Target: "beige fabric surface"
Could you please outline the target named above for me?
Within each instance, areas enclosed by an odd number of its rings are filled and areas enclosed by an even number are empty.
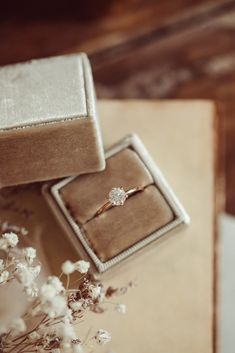
[[[33,181],[39,181],[68,176],[75,175],[79,173],[90,172],[104,169],[104,161],[98,138],[96,132],[95,120],[89,117],[75,119],[70,121],[59,122],[17,129],[4,130],[0,131],[0,187],[22,184]]]
[[[87,328],[105,328],[112,333],[112,341],[109,346],[97,350],[97,352],[136,353],[212,353],[213,292],[214,210],[213,206],[214,194],[213,148],[214,138],[214,106],[211,102],[199,101],[157,102],[135,101],[111,102],[99,102],[99,110],[105,146],[109,146],[130,132],[136,132],[143,141],[193,220],[190,226],[161,242],[153,244],[119,266],[105,274],[104,279],[105,283],[120,286],[132,281],[136,284],[127,294],[116,300],[127,305],[127,315],[121,315],[115,312],[111,303],[108,311],[102,315],[89,314],[90,319],[85,328],[78,327],[79,334],[86,333]],[[49,271],[60,274],[59,264],[68,257],[73,260],[77,257],[67,239],[63,230],[56,221],[52,213],[40,193],[41,184],[35,184],[30,186],[6,189],[0,195],[0,221],[6,221],[30,228],[29,240],[32,245],[36,244],[40,251],[42,262],[49,264]],[[14,302],[8,297],[10,303]]]
[[[152,177],[142,161],[134,151],[128,148],[113,156],[108,159],[105,170],[101,172],[82,175],[73,180],[61,189],[60,192],[65,203],[76,221],[81,224],[91,219],[99,208],[107,202],[107,196],[112,187],[122,186],[126,191],[137,186],[146,186],[154,182],[153,181]]]
[[[143,191],[137,193],[128,199],[122,207],[115,207],[84,224],[82,227],[85,231],[86,238],[99,258],[104,262],[112,258],[135,244],[157,230],[169,223],[174,219],[174,215],[171,209],[154,184],[146,187]]]
[[[106,169],[101,172],[83,175],[77,177],[60,189],[61,194],[65,205],[74,219],[84,231],[87,241],[100,260],[104,262],[109,260],[172,221],[174,217],[172,210],[156,187],[151,185],[153,182],[152,176],[136,152],[128,148],[126,148],[106,160]],[[113,186],[121,186],[126,190],[139,186],[144,187],[144,190],[133,195],[127,199],[123,207],[114,207],[104,213],[95,216],[96,211],[107,202],[107,195]]]

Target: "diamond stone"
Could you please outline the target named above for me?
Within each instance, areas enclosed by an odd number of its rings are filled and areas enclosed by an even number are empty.
[[[127,197],[125,190],[121,187],[115,187],[114,189],[113,187],[109,193],[108,198],[110,202],[113,206],[118,206],[123,205]]]

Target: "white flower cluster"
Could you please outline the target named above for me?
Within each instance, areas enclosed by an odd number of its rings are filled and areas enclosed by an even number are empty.
[[[10,248],[14,248],[18,243],[19,240],[17,234],[13,233],[14,232],[10,232],[8,233],[4,233],[0,239],[0,250],[6,250]]]
[[[126,312],[126,305],[124,304],[117,304],[116,307],[117,312],[122,313],[120,314],[125,314]]]
[[[40,264],[34,265],[33,267],[33,263],[36,258],[36,250],[31,247],[20,249],[17,246],[19,241],[18,234],[11,232],[2,234],[0,238],[0,249],[7,254],[3,259],[0,259],[0,284],[4,284],[9,282],[14,279],[18,279],[18,282],[22,284],[27,295],[33,298],[37,296],[38,292],[37,286],[35,281],[38,276],[40,272],[41,268]]]
[[[104,294],[102,290],[102,287],[99,285],[94,285],[92,284],[88,286],[88,290],[90,295],[93,301],[94,300],[95,300],[99,298],[99,301],[102,302],[104,298],[103,299],[103,294]]]
[[[18,317],[17,317],[12,320],[12,322],[7,326],[9,327],[5,327],[1,326],[0,329],[0,335],[3,334],[4,334],[8,331],[12,332],[11,333],[10,337],[15,337],[20,334],[26,331],[26,326],[25,322],[22,318]]]
[[[14,273],[15,278],[25,287],[27,288],[31,286],[34,282],[34,281],[39,274],[41,269],[41,266],[39,265],[32,267],[25,263],[20,262],[16,264],[16,265]]]
[[[109,342],[110,342],[111,338],[111,336],[109,332],[103,329],[99,329],[101,330],[98,330],[95,336],[95,339],[98,344],[103,345]]]
[[[24,249],[23,252],[25,256],[26,261],[30,264],[32,264],[34,260],[36,257],[36,249],[35,249],[31,247],[28,247]]]
[[[62,265],[62,272],[67,275],[71,274],[76,271],[80,272],[81,274],[85,274],[88,272],[90,265],[90,263],[86,261],[82,260],[78,261],[74,263],[69,260],[66,260]]]
[[[54,318],[59,316],[63,316],[65,317],[69,316],[70,312],[67,305],[67,298],[65,294],[65,289],[62,283],[58,277],[54,276],[49,276],[47,282],[42,285],[40,289],[38,298],[39,300],[39,304],[33,311],[33,315],[37,315],[38,313],[42,313],[47,314],[49,318]]]
[[[5,270],[2,270],[0,274],[0,284],[5,283],[8,281],[10,275],[9,271]]]
[[[110,296],[111,290],[108,295],[102,284],[91,280],[89,276],[84,276],[88,271],[90,266],[89,262],[82,260],[74,262],[67,260],[62,265],[62,273],[67,276],[67,283],[66,288],[59,277],[55,276],[49,276],[45,282],[38,289],[37,278],[41,270],[41,266],[37,261],[37,254],[35,249],[31,247],[20,249],[17,246],[19,240],[17,234],[11,232],[3,234],[0,238],[0,249],[4,254],[3,259],[0,259],[0,284],[5,284],[13,280],[17,280],[23,287],[26,294],[31,298],[32,302],[25,319],[19,317],[14,319],[7,327],[0,327],[0,346],[4,349],[2,351],[20,353],[20,352],[29,353],[32,351],[40,353],[60,353],[64,352],[73,353],[83,353],[83,344],[81,339],[76,336],[75,325],[79,320],[83,320],[85,313],[90,310],[94,312],[103,312],[104,310],[100,305],[105,303],[105,298]],[[108,343],[111,339],[110,333],[103,329],[99,329],[95,335],[88,340],[89,342],[92,340],[101,345]],[[76,271],[82,275],[76,282],[78,287],[74,289],[69,289],[69,275]],[[124,304],[116,304],[115,307],[118,312],[123,314],[127,311]],[[28,318],[31,322],[36,322],[33,330],[27,327]]]

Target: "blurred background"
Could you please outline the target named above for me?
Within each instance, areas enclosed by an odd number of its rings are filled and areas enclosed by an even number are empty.
[[[227,0],[104,0],[37,1],[22,0],[17,2],[1,2],[0,21],[0,66],[29,59],[81,51],[87,52],[92,62],[98,98],[145,98],[156,99],[175,98],[212,99],[216,100],[218,112],[223,116],[223,131],[226,137],[225,163],[226,177],[226,211],[235,214],[235,134],[235,1]]]

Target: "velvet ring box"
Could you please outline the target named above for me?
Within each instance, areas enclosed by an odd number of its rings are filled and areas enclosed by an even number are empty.
[[[76,55],[68,55],[36,60],[0,68],[0,187],[45,180],[102,170],[105,166],[103,147],[97,117],[95,95],[91,70],[88,59],[84,53]]]
[[[164,235],[168,234],[172,230],[189,223],[189,217],[167,183],[159,169],[153,161],[137,135],[129,135],[106,152],[106,169],[100,172],[67,178],[52,185],[44,186],[44,193],[53,210],[68,233],[74,245],[83,258],[87,256],[91,259],[96,270],[103,272]],[[127,198],[124,205],[119,207],[116,206],[96,216],[96,211],[107,201],[106,197],[112,187],[122,186],[126,191],[139,185],[144,189]]]

